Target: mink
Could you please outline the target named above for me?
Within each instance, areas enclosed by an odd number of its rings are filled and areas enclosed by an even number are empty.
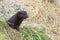
[[[17,30],[18,31],[19,31],[19,27],[23,20],[27,18],[28,18],[27,12],[25,11],[19,11],[9,19],[8,20],[7,22],[10,27]]]

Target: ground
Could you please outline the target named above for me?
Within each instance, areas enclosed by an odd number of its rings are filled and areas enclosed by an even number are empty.
[[[27,11],[27,12],[29,16],[29,18],[28,18],[24,21],[23,22],[21,25],[23,26],[24,25],[28,24],[28,25],[32,24],[33,26],[33,24],[38,25],[42,25],[42,27],[49,36],[54,40],[59,40],[60,38],[60,30],[59,32],[60,28],[60,14],[59,10],[60,12],[60,7],[56,5],[53,3],[47,2],[49,1],[39,0],[14,0],[16,1],[12,0],[8,0],[10,1],[6,0],[4,2],[4,0],[0,2],[0,14],[2,14],[5,18],[7,20],[13,15],[15,15],[13,14],[20,10],[24,10]]]

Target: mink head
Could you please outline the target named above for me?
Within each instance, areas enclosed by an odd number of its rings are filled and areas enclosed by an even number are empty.
[[[28,18],[27,12],[25,11],[21,11],[17,12],[17,17],[20,19],[24,19]]]

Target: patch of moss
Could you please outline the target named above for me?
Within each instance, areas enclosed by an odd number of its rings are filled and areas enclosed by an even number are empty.
[[[45,33],[43,29],[35,27],[36,28],[24,27],[22,29],[23,40],[51,40],[51,38]]]

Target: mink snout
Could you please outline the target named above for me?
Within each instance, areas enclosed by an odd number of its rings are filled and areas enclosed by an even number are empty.
[[[8,20],[7,22],[10,27],[17,30],[18,31],[19,31],[19,27],[23,20],[27,18],[28,18],[27,12],[25,11],[19,11],[9,19]]]

